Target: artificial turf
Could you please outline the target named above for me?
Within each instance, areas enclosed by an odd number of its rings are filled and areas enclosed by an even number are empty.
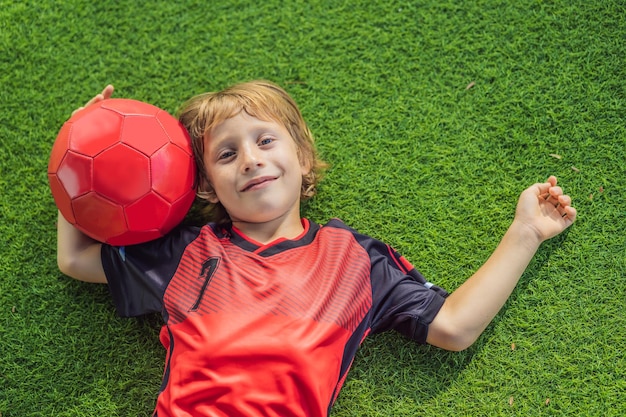
[[[316,138],[321,155],[331,164],[318,196],[304,206],[303,214],[320,223],[336,216],[362,232],[392,244],[430,280],[452,291],[485,261],[512,218],[517,197],[525,187],[554,173],[579,210],[579,220],[569,231],[542,246],[506,306],[474,346],[459,354],[414,344],[393,333],[375,336],[365,342],[333,411],[332,416],[524,416],[531,415],[626,416],[626,263],[626,5],[623,1],[543,0],[454,2],[450,1],[193,1],[161,2],[102,0],[98,2],[67,0],[63,1],[0,1],[0,240],[0,416],[138,416],[151,414],[160,383],[164,353],[158,341],[159,318],[121,319],[115,315],[106,287],[76,282],[58,273],[55,257],[55,209],[46,178],[48,155],[59,128],[74,109],[111,82],[117,87],[116,96],[148,101],[173,113],[187,97],[259,77],[283,85],[297,101]]]

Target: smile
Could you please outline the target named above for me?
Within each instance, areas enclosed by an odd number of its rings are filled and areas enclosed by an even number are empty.
[[[241,190],[241,192],[244,192],[253,190],[263,188],[267,185],[273,181],[277,179],[277,177],[269,176],[264,176],[266,177],[262,177],[256,178],[252,180],[245,184],[245,185]]]

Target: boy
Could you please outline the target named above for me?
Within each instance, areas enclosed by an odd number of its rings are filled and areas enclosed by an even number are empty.
[[[257,80],[193,98],[183,108],[180,119],[190,133],[199,170],[198,195],[212,204],[212,222],[202,227],[180,227],[159,240],[121,248],[100,244],[80,233],[59,215],[58,230],[58,263],[62,272],[79,280],[108,283],[119,314],[126,317],[161,311],[165,322],[160,338],[167,351],[164,376],[154,416],[328,416],[360,344],[368,334],[394,329],[419,343],[427,343],[449,350],[462,350],[471,345],[501,308],[542,241],[559,234],[575,221],[576,211],[554,177],[526,189],[520,196],[513,222],[493,254],[482,267],[451,295],[426,281],[404,258],[386,245],[354,231],[336,219],[322,226],[300,217],[300,200],[312,196],[324,164],[317,158],[311,134],[294,101],[279,86]],[[114,89],[109,85],[87,105],[110,97]]]

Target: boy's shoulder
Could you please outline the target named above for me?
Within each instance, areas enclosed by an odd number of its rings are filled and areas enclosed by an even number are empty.
[[[322,226],[320,226],[323,230],[324,228],[328,229],[330,228],[335,229],[339,229],[351,234],[358,240],[362,240],[364,239],[377,241],[377,239],[362,233],[353,227],[347,224],[342,220],[338,218],[331,218],[327,223]]]
[[[322,228],[329,228],[342,229],[349,232],[354,233],[358,233],[357,230],[356,230],[347,224],[342,220],[338,218],[332,218],[322,225],[319,226]]]

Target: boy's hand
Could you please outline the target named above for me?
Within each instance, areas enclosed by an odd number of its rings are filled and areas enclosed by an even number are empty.
[[[557,185],[557,178],[551,175],[545,183],[539,183],[535,184],[524,191],[519,198],[514,221],[521,225],[528,227],[535,233],[540,243],[557,235],[563,231],[575,221],[577,213],[575,208],[571,206],[571,198],[567,195],[563,194],[563,190]]]
[[[90,105],[94,104],[103,100],[109,99],[112,95],[114,91],[114,86],[109,84],[103,89],[101,93],[96,95],[83,106],[78,108],[72,112],[72,116],[79,111]]]

